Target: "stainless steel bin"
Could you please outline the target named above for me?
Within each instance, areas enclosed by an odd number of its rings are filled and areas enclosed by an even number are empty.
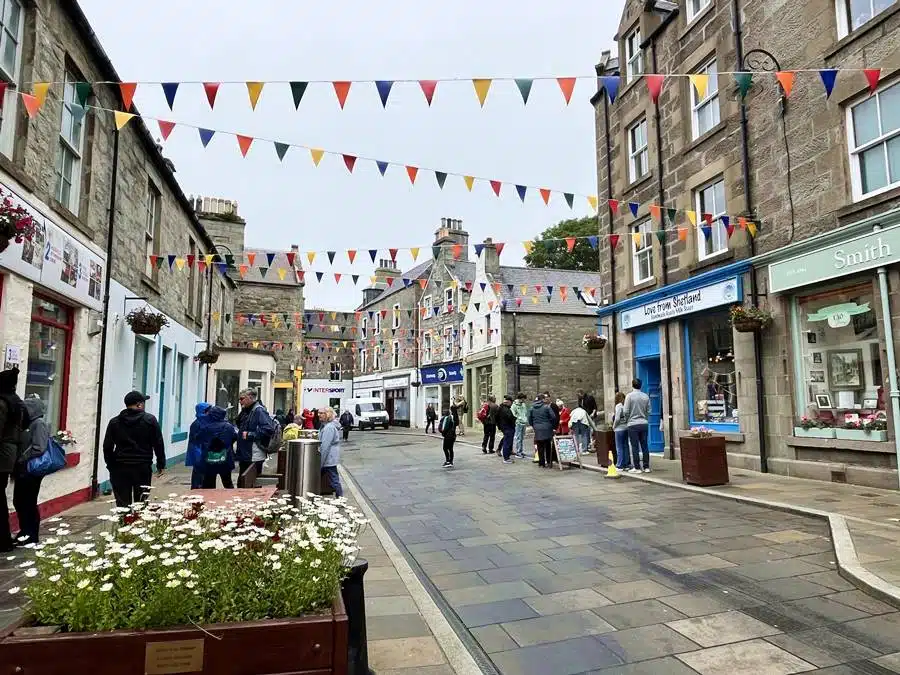
[[[303,496],[310,492],[317,495],[321,493],[320,445],[318,440],[307,439],[287,440],[287,451],[285,471],[285,490],[295,496]]]

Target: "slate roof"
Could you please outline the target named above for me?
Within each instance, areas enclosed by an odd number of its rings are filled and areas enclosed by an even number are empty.
[[[596,306],[584,304],[575,292],[574,288],[597,288],[601,284],[600,273],[551,269],[500,266],[500,278],[494,281],[501,283],[501,298],[506,302],[502,310],[508,312],[592,316],[596,313]],[[537,285],[542,286],[538,303],[534,304],[530,297],[535,295]],[[567,300],[563,301],[559,290],[562,285],[567,287]],[[523,284],[529,287],[527,297],[522,297],[520,288]],[[548,303],[546,287],[553,286],[553,291]],[[522,298],[521,306],[516,307],[516,298]],[[508,284],[514,286],[511,293]]]
[[[395,281],[391,287],[384,286],[381,293],[368,303],[360,304],[357,310],[362,310],[367,308],[390,297],[406,288],[402,280],[403,279],[417,280],[424,277],[427,278],[434,260],[430,259],[417,265],[406,272],[402,273],[400,277]],[[383,283],[379,282],[375,287],[381,287]]]

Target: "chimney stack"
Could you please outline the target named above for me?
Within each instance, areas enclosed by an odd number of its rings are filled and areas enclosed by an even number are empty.
[[[500,268],[499,255],[495,244],[493,243],[492,238],[488,237],[483,241],[484,247],[476,266],[485,273],[496,278],[500,272]]]
[[[462,220],[451,218],[441,218],[441,226],[435,233],[434,246],[441,246],[440,255],[443,260],[450,264],[455,261],[452,249],[453,245],[458,244],[463,247],[458,260],[463,261],[468,261],[469,234],[462,229]]]

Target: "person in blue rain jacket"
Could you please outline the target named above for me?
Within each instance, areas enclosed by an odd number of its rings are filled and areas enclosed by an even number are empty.
[[[222,407],[211,406],[206,413],[206,423],[200,436],[200,444],[202,452],[203,489],[214,489],[216,485],[216,476],[220,477],[224,488],[233,489],[232,473],[235,467],[234,444],[237,439],[237,429],[226,418],[226,412]]]
[[[192,467],[191,482],[191,489],[198,489],[202,486],[204,475],[202,460],[202,448],[200,444],[200,437],[208,424],[207,413],[212,406],[206,402],[201,402],[195,405],[196,418],[192,423],[189,430],[187,451],[185,458],[185,466]]]

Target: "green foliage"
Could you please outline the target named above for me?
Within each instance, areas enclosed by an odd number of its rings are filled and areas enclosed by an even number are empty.
[[[540,236],[534,240],[533,250],[525,256],[526,265],[535,268],[546,268],[585,271],[599,271],[599,252],[591,246],[586,237],[598,235],[598,221],[595,215],[581,218],[564,220],[542,232]],[[578,239],[571,253],[567,250],[566,237],[577,237]]]

